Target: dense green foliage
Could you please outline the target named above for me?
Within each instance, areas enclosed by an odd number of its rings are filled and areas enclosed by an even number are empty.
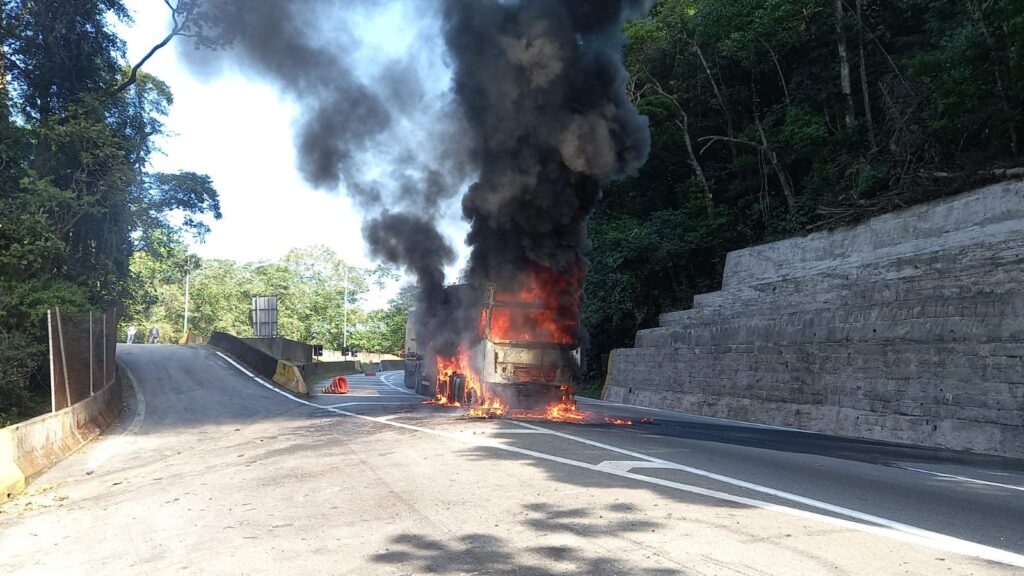
[[[45,389],[45,312],[57,304],[70,312],[114,307],[129,294],[129,258],[137,249],[160,251],[183,230],[202,234],[205,228],[198,217],[205,213],[219,218],[218,197],[207,177],[196,174],[149,174],[146,167],[172,96],[164,82],[142,72],[129,81],[122,40],[112,31],[109,16],[126,20],[128,14],[119,0],[4,0],[0,8],[0,290],[0,423],[29,416],[40,407],[32,398]],[[184,226],[173,226],[166,217],[172,211],[184,217]]]
[[[392,353],[400,351],[404,344],[405,323],[411,303],[409,291],[404,291],[383,310],[365,311],[364,300],[370,290],[380,290],[397,276],[387,268],[365,269],[347,265],[332,249],[322,246],[291,250],[279,261],[242,263],[226,260],[204,260],[188,253],[180,243],[154,256],[150,251],[139,251],[132,257],[131,268],[133,276],[131,296],[126,303],[126,321],[134,322],[144,334],[152,326],[160,328],[160,342],[177,342],[183,334],[185,276],[189,273],[189,331],[208,336],[214,331],[222,331],[244,337],[253,334],[250,319],[251,298],[258,296],[279,296],[279,336],[322,345],[327,349],[341,350],[344,342],[345,308],[348,308],[348,346],[359,351]]]
[[[632,79],[629,88],[636,105],[650,117],[653,143],[650,159],[640,173],[610,186],[589,227],[594,246],[586,289],[585,322],[591,335],[591,367],[599,372],[602,356],[614,348],[631,345],[635,330],[656,325],[659,312],[688,307],[694,294],[717,289],[727,251],[853,221],[910,203],[930,199],[994,177],[991,169],[1019,164],[1024,144],[1024,2],[1019,0],[659,0],[647,19],[627,24],[626,60]]]

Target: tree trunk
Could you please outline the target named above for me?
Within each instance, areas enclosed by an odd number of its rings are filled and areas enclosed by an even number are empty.
[[[774,150],[769,144],[761,123],[759,113],[755,112],[754,119],[762,144],[762,149],[772,165],[781,186],[788,205],[790,209],[795,208],[796,202],[795,195],[791,183]]]
[[[695,173],[703,189],[709,212],[711,210],[713,198],[708,181],[694,151],[688,125],[688,115],[685,111],[676,97],[667,93],[655,79],[651,78],[649,86],[673,104],[680,117],[675,121],[682,133],[687,151],[688,155],[688,161]]]
[[[867,126],[871,152],[877,148],[876,137],[873,124],[873,116],[871,108],[871,101],[870,97],[864,46],[864,29],[862,17],[863,0],[857,0],[856,5],[859,35],[859,56],[861,87],[863,96],[865,113],[865,119]]]
[[[791,103],[787,83],[776,54],[769,44],[768,44],[762,40],[759,40],[763,46],[767,49],[775,65],[780,82],[784,92],[784,97],[788,107]]]
[[[844,27],[844,19],[843,0],[835,0],[837,44],[838,48],[840,64],[840,68],[841,90],[847,102],[846,125],[849,127],[853,125],[855,121],[855,111],[852,94],[851,79],[847,45],[847,40]]]
[[[718,106],[723,115],[726,125],[726,131],[729,138],[735,138],[735,135],[731,115],[708,63],[700,47],[689,35],[684,35],[685,39],[692,45],[696,52],[710,83]],[[735,160],[736,152],[734,144],[730,142],[729,144],[733,159]]]
[[[1012,118],[1012,113],[1008,97],[1004,86],[1002,70],[1002,65],[998,63],[997,54],[998,48],[983,18],[982,8],[973,0],[967,2],[971,16],[977,23],[985,38],[991,52],[992,57],[997,63],[994,64],[997,89],[1001,99],[1002,107],[1007,116]],[[1011,147],[1014,158],[1019,156],[1019,146],[1017,136],[1017,128],[1016,123],[1011,120],[1010,127]]]
[[[677,120],[677,125],[681,129],[688,154],[689,162],[697,177],[704,191],[705,198],[709,212],[711,210],[713,199],[710,187],[700,164],[694,151],[688,128],[688,115],[680,108],[681,120]]]

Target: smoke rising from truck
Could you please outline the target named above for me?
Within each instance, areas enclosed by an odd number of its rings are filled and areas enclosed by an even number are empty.
[[[480,294],[486,286],[507,294],[536,289],[549,293],[544,298],[555,303],[553,323],[573,326],[579,342],[579,310],[588,246],[586,223],[607,180],[636,171],[646,160],[650,144],[647,120],[638,113],[626,94],[627,75],[621,59],[621,27],[625,19],[649,10],[651,0],[261,0],[202,0],[194,21],[199,44],[224,48],[220,51],[194,50],[188,59],[196,69],[214,69],[226,60],[270,78],[300,103],[303,112],[296,128],[300,171],[311,184],[327,188],[343,187],[372,215],[362,230],[373,255],[415,273],[421,290],[418,312],[421,338],[435,353],[451,355],[473,330],[480,304],[471,297],[455,297],[443,291],[443,267],[452,261],[452,252],[438,229],[442,207],[473,179],[462,199],[462,214],[471,227],[465,242],[472,248],[465,278]],[[397,3],[408,5],[422,18],[438,21],[438,38],[420,38],[409,59],[435,48],[434,41],[443,42],[452,75],[452,89],[439,98],[429,98],[412,61],[396,61],[368,76],[356,73],[352,56],[359,44],[347,20],[326,15]],[[385,175],[367,176],[366,157],[386,153],[392,162]]]
[[[624,19],[650,7],[647,2],[616,0],[521,0],[513,3],[494,0],[446,0],[442,11],[445,41],[453,63],[454,89],[472,145],[470,153],[479,175],[462,200],[463,214],[470,224],[467,242],[472,248],[467,274],[470,284],[494,286],[501,292],[520,292],[530,282],[540,282],[558,304],[556,321],[579,325],[579,304],[586,264],[582,254],[589,248],[585,223],[600,197],[600,186],[611,178],[634,172],[645,162],[650,145],[648,124],[631,103],[626,92],[627,75],[621,59],[621,29]]]

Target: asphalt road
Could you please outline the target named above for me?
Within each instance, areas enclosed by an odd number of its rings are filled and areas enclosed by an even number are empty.
[[[27,493],[0,507],[0,574],[525,574],[747,574],[1024,574],[1024,462],[848,439],[599,403],[581,404],[596,425],[465,419],[458,410],[426,405],[403,389],[399,373],[353,378],[351,394],[297,399],[248,374],[209,347],[120,346],[119,360],[138,384],[118,425],[35,481]],[[604,425],[606,416],[633,420],[631,426]]]

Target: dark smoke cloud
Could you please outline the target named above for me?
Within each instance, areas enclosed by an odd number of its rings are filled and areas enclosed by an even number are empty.
[[[474,290],[445,290],[444,266],[454,263],[455,253],[430,220],[404,213],[385,212],[367,221],[363,227],[363,235],[369,245],[371,256],[404,268],[416,276],[418,289],[416,315],[415,320],[425,343],[433,352],[450,356],[456,354],[460,344],[471,334],[479,305],[479,293]]]
[[[488,282],[512,288],[532,270],[542,266],[569,274],[585,265],[582,254],[589,246],[585,224],[600,195],[600,186],[609,179],[636,171],[646,160],[650,144],[647,118],[640,116],[626,96],[627,77],[620,55],[620,28],[624,17],[649,7],[649,3],[636,0],[526,0],[503,2],[496,0],[446,0],[444,12],[446,42],[454,64],[454,88],[474,145],[472,153],[480,174],[463,200],[463,214],[472,226],[467,240],[472,248],[469,275],[474,282]],[[565,294],[566,298],[578,298],[580,294]]]
[[[296,134],[300,169],[307,180],[321,188],[343,188],[373,217],[362,229],[372,255],[414,272],[422,290],[419,311],[423,340],[433,337],[435,351],[452,350],[449,334],[466,335],[477,295],[488,284],[512,291],[538,267],[572,279],[557,296],[567,316],[578,315],[581,281],[586,266],[583,254],[589,247],[585,225],[607,180],[634,172],[645,162],[650,147],[648,123],[630,103],[625,88],[627,77],[621,58],[621,24],[651,8],[649,0],[203,0],[198,43],[224,48],[221,52],[194,51],[188,59],[197,70],[211,70],[227,61],[273,80],[302,106]],[[374,71],[357,73],[350,56],[360,49],[345,14],[391,2],[413,8],[421,18],[438,22],[444,38],[418,38],[409,60],[389,63]],[[462,214],[471,227],[466,241],[472,252],[466,274],[470,290],[443,290],[444,268],[455,256],[435,225],[442,210],[470,179],[475,179],[462,199]],[[420,78],[418,55],[446,48],[454,82],[447,97],[431,97]],[[368,158],[388,167],[369,176],[366,169]]]
[[[310,184],[328,190],[343,189],[365,212],[374,213],[396,204],[418,213],[438,214],[446,201],[452,200],[468,177],[470,168],[451,133],[462,130],[450,99],[439,98],[426,89],[421,78],[424,51],[415,51],[403,60],[389,61],[373,71],[360,70],[353,59],[362,46],[352,28],[358,24],[351,17],[367,10],[384,7],[399,0],[195,0],[199,9],[189,32],[197,36],[195,45],[203,50],[184,43],[182,53],[191,69],[210,76],[230,66],[271,80],[299,104],[300,113],[295,130],[299,171]],[[430,17],[429,2],[401,0]],[[367,167],[377,160],[377,172],[369,175]],[[431,38],[418,38],[418,42],[430,44]]]
[[[392,264],[406,268],[415,274],[422,290],[430,298],[435,298],[444,288],[444,266],[453,263],[455,259],[455,253],[431,221],[405,213],[384,213],[365,222],[363,226],[363,235],[370,247],[370,255]]]

